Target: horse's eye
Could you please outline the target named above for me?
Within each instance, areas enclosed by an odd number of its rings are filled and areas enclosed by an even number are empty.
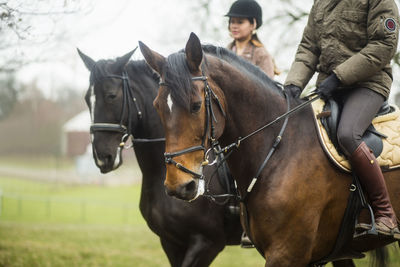
[[[200,101],[198,102],[192,103],[191,109],[191,113],[198,113],[200,111],[202,102]]]
[[[116,94],[111,94],[107,95],[107,100],[110,100],[111,101],[115,99],[116,98]]]

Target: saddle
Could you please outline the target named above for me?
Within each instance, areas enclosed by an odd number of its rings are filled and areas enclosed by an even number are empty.
[[[317,116],[321,119],[321,122],[325,129],[331,141],[335,147],[341,155],[343,154],[338,143],[337,136],[337,128],[339,121],[341,113],[342,108],[337,101],[333,99],[329,99],[325,104],[323,109],[323,113],[321,113]],[[374,153],[375,157],[378,157],[381,153],[383,149],[383,145],[382,138],[387,138],[387,136],[378,132],[375,128],[373,124],[371,123],[364,134],[362,139]],[[390,113],[391,109],[387,101],[385,101],[378,112],[376,117]]]
[[[400,111],[398,107],[394,105],[390,105],[385,101],[371,124],[363,135],[363,140],[373,152],[383,170],[387,170],[400,167]],[[320,99],[312,103],[314,113],[315,123],[321,145],[328,156],[335,165],[346,172],[351,172],[351,166],[347,158],[344,157],[337,140],[337,127],[340,119],[341,109],[341,105],[333,99],[326,102]]]

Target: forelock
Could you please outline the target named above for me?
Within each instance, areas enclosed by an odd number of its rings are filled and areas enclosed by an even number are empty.
[[[90,83],[93,84],[96,82],[100,81],[105,77],[112,74],[112,72],[111,67],[114,62],[115,64],[115,60],[101,60],[97,61],[90,75]]]
[[[168,56],[166,65],[164,71],[165,83],[170,89],[173,102],[182,107],[189,110],[191,96],[196,93],[192,80],[192,76],[187,63],[185,53],[179,52]]]

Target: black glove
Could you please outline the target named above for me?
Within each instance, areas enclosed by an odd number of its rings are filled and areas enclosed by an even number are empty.
[[[333,92],[336,90],[340,83],[340,81],[334,73],[329,76],[323,81],[322,82],[316,91],[316,93],[322,97],[323,99],[327,99],[331,97]]]
[[[288,85],[284,86],[284,88],[285,92],[286,92],[294,98],[299,98],[299,95],[300,97],[302,91],[301,88],[295,85],[289,84],[291,85]]]

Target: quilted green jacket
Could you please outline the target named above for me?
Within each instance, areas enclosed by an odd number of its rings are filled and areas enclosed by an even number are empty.
[[[285,86],[291,84],[304,88],[315,72],[319,72],[317,80],[317,86],[330,74],[334,72],[340,80],[343,88],[356,86],[368,88],[388,97],[393,78],[390,62],[396,52],[398,40],[399,12],[394,0],[315,0],[312,8],[300,43],[295,58],[285,82]]]

